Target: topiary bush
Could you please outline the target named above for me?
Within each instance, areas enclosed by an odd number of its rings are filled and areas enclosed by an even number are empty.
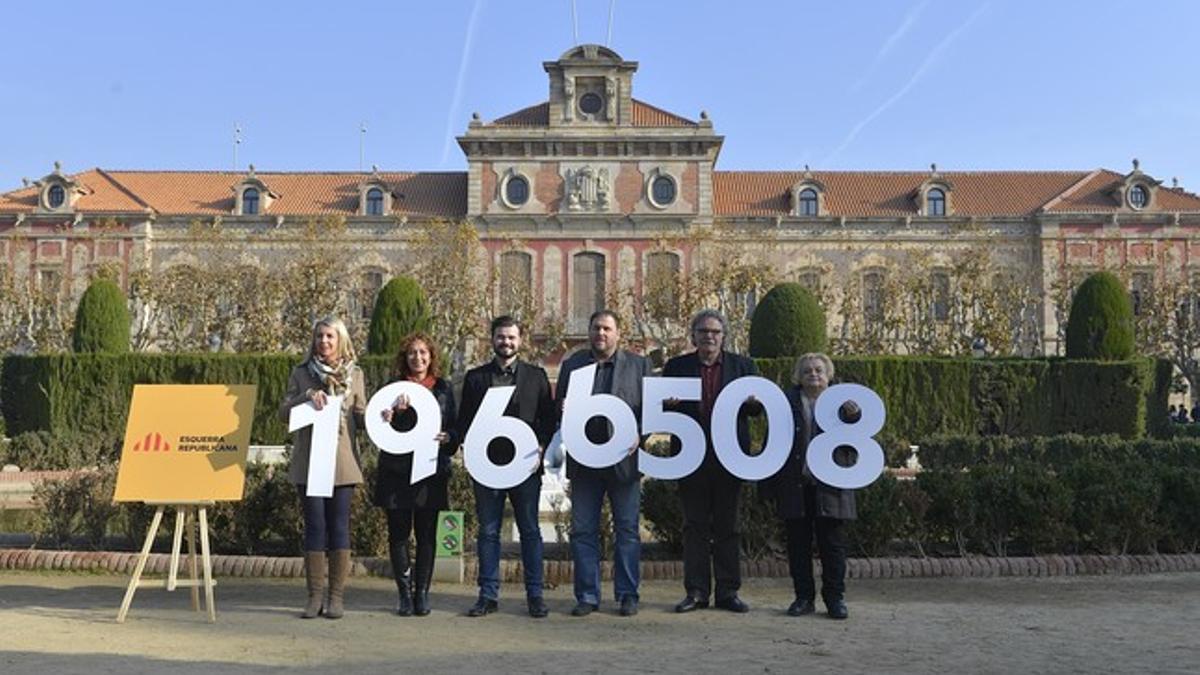
[[[125,296],[117,284],[107,279],[98,279],[90,285],[81,298],[76,313],[72,339],[73,351],[78,352],[121,353],[130,351],[130,317]]]
[[[1087,277],[1074,294],[1066,333],[1066,345],[1067,357],[1072,359],[1125,360],[1132,357],[1134,349],[1134,327],[1132,303],[1124,286],[1116,276],[1108,272],[1098,272]]]
[[[397,276],[389,281],[378,293],[370,323],[367,350],[369,354],[394,355],[403,337],[413,332],[427,330],[430,320],[424,294],[420,286],[412,278]]]
[[[795,357],[810,352],[821,352],[825,350],[827,342],[825,314],[813,294],[799,283],[784,283],[773,287],[756,307],[752,319],[749,337],[749,350],[752,357],[761,358]]]

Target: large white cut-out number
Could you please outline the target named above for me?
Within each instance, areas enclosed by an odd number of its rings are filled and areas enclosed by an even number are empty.
[[[886,417],[883,401],[873,390],[859,384],[839,384],[829,388],[818,397],[814,408],[814,416],[822,431],[809,442],[806,457],[809,469],[814,477],[830,486],[846,489],[858,489],[871,483],[881,475],[884,467],[884,457],[881,445],[872,437],[883,428]],[[853,447],[857,453],[857,463],[848,467],[839,466],[834,459],[834,450],[841,446]],[[838,411],[846,401],[854,401],[861,409],[861,416],[856,422],[846,423],[840,419]]]
[[[706,441],[704,431],[694,419],[683,413],[663,410],[663,404],[666,399],[695,400],[701,399],[701,381],[697,378],[660,377],[643,379],[643,434],[668,433],[678,438],[681,446],[679,453],[671,457],[659,457],[651,454],[644,449],[639,450],[638,466],[642,473],[652,478],[673,480],[685,477],[699,468],[705,457]]]
[[[752,481],[763,480],[777,473],[786,462],[790,454],[794,435],[794,418],[786,395],[772,381],[756,376],[747,376],[732,381],[721,390],[713,407],[711,427],[714,450],[719,460],[731,474],[744,480]],[[742,405],[751,397],[756,397],[765,410],[768,423],[767,443],[758,456],[747,455],[737,436],[737,418]]]
[[[622,399],[610,394],[592,394],[597,365],[593,364],[572,371],[564,403],[561,425],[563,446],[567,454],[582,465],[592,468],[604,468],[620,462],[639,439],[637,422],[631,409]],[[606,442],[597,444],[588,439],[586,432],[586,424],[592,417],[603,417],[611,425],[613,433]]]
[[[439,445],[434,437],[441,431],[441,412],[436,398],[429,389],[415,382],[395,382],[384,387],[370,399],[365,414],[367,432],[372,441],[381,451],[397,455],[413,453],[411,480],[412,484],[436,474]],[[395,402],[401,395],[407,395],[409,407],[413,408],[417,416],[416,426],[405,432],[398,431],[382,418],[383,411],[394,406]]]
[[[519,485],[538,469],[540,456],[537,437],[532,429],[521,419],[505,416],[504,412],[515,390],[515,386],[491,387],[484,397],[464,440],[464,464],[472,478],[484,486],[494,489],[507,489]],[[507,438],[513,443],[515,450],[513,460],[502,466],[494,464],[488,457],[487,448],[490,441],[497,438]]]
[[[306,495],[312,497],[332,497],[342,400],[342,396],[327,396],[325,406],[319,412],[311,401],[292,407],[289,416],[289,432],[294,432],[312,425],[306,488]]]

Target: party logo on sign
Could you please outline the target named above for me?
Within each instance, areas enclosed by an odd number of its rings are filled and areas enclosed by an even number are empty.
[[[171,450],[171,445],[167,441],[163,439],[162,434],[155,432],[149,432],[140,440],[135,443],[133,449],[134,452],[165,452]]]

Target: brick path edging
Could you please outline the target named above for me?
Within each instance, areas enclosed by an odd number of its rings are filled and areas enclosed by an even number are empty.
[[[853,558],[848,560],[847,576],[851,579],[989,577],[1033,577],[1095,575],[1117,575],[1200,571],[1200,554],[1177,554],[1173,555],[1055,555],[1034,557],[902,558]],[[0,570],[69,570],[108,572],[120,574],[131,574],[139,554],[126,552],[101,552],[0,548]],[[214,575],[220,577],[286,578],[303,576],[303,558],[297,557],[214,555],[212,559]],[[646,580],[682,580],[682,561],[642,561],[642,578]],[[779,578],[788,576],[787,562],[783,560],[743,561],[743,577]],[[385,558],[360,558],[355,561],[353,575],[391,577],[390,563]],[[551,561],[545,563],[546,583],[551,584],[571,583],[573,570],[571,561]],[[500,567],[504,582],[521,582],[522,572],[520,560],[504,560]],[[166,574],[170,555],[150,554],[146,569],[148,574]],[[471,584],[476,576],[477,564],[473,558],[467,558],[464,578]],[[611,563],[602,563],[602,573],[605,580],[611,579]],[[180,573],[186,574],[186,561]]]

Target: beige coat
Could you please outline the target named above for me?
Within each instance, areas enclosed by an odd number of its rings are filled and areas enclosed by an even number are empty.
[[[357,428],[355,417],[362,418],[367,404],[362,370],[355,365],[353,369],[351,388],[342,404],[334,482],[335,486],[362,484],[363,478],[354,444],[355,432]],[[279,414],[284,421],[288,420],[291,408],[309,400],[308,389],[322,389],[321,382],[302,364],[292,369],[284,398],[280,405]],[[295,484],[305,484],[307,480],[312,429],[306,428],[295,434],[289,478]]]

